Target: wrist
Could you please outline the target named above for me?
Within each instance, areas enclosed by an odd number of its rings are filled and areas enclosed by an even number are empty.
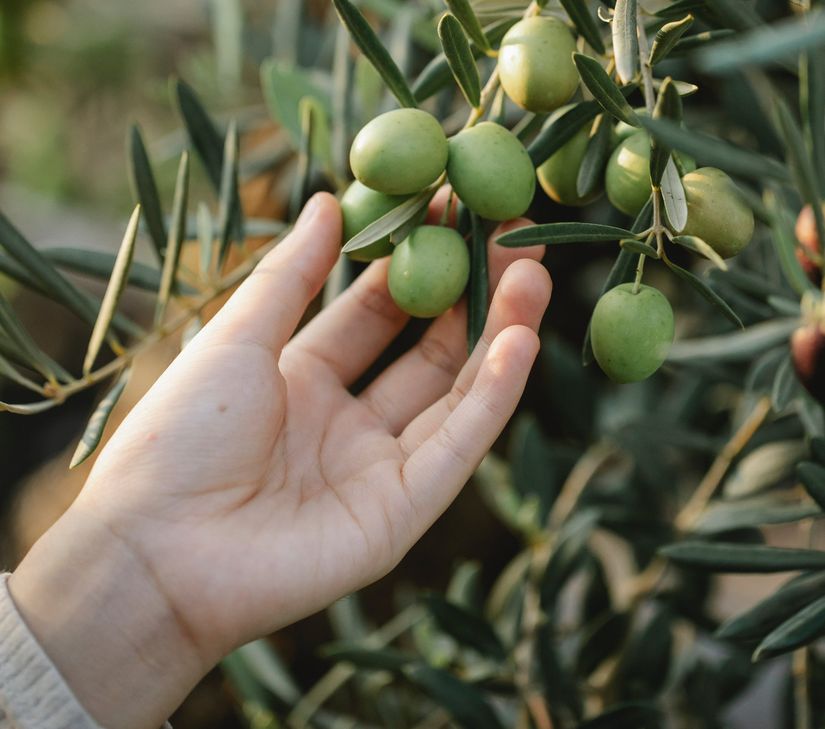
[[[203,660],[182,623],[157,585],[149,568],[132,548],[100,520],[73,506],[37,543],[8,581],[10,592],[20,614],[85,709],[102,726],[112,729],[155,729],[163,723],[210,666]]]

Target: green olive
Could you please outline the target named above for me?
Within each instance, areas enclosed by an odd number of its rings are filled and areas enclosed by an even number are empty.
[[[500,221],[519,217],[527,210],[532,200],[535,189],[535,173],[530,157],[519,139],[504,127],[492,122],[484,122],[460,132],[449,140],[448,178],[457,195],[469,209],[486,219]]]
[[[577,48],[574,38],[565,24],[556,18],[535,16],[517,22],[503,37],[498,55],[498,67],[501,84],[508,97],[520,107],[535,112],[548,112],[556,109],[567,102],[574,94],[579,84],[579,75],[572,57]]]
[[[688,218],[683,234],[696,236],[704,240],[722,257],[729,258],[741,252],[749,243],[754,231],[754,218],[752,210],[745,202],[735,184],[728,175],[716,168],[705,167],[686,174],[683,178],[688,210]]]
[[[652,191],[650,176],[650,142],[648,134],[643,131],[638,131],[620,142],[614,151],[608,163],[605,178],[605,185],[607,196],[613,206],[631,217],[636,217],[648,200]]]
[[[614,135],[615,143],[620,143],[632,135],[640,131],[639,127],[635,127],[623,121],[619,121],[614,128]],[[642,107],[633,109],[637,116],[648,116],[647,108]]]
[[[574,136],[537,168],[538,181],[545,192],[550,198],[561,204],[569,206],[583,206],[599,197],[602,191],[600,187],[590,194],[584,197],[579,196],[577,189],[577,177],[587,148],[589,137],[589,125],[586,125]]]
[[[596,360],[604,372],[615,382],[626,383],[643,380],[658,370],[665,360],[674,336],[674,320],[672,308],[666,297],[658,289],[641,284],[637,293],[633,293],[633,284],[620,284],[603,295],[596,305],[591,322],[591,343]]]
[[[355,138],[350,151],[350,163],[354,176],[367,187],[389,195],[403,195],[419,192],[436,180],[445,168],[448,152],[447,141],[439,122],[431,115],[421,110],[406,108],[388,112],[377,117],[364,126]]]
[[[392,196],[372,190],[356,180],[347,188],[340,201],[343,218],[343,239],[345,243],[371,224],[406,200],[409,196]],[[383,238],[365,247],[347,254],[352,260],[365,262],[374,260],[391,254],[394,247],[390,242],[389,234]]]
[[[388,285],[391,296],[399,308],[415,317],[428,318],[438,316],[443,313],[457,302],[465,289],[469,276],[470,262],[466,242],[454,229],[437,226],[420,226],[413,229],[409,236],[396,246],[391,258],[388,276]]]

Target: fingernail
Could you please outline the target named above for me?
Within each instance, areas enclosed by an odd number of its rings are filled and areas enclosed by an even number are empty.
[[[302,227],[310,223],[320,208],[321,200],[319,194],[316,193],[306,204],[296,222],[296,227]]]

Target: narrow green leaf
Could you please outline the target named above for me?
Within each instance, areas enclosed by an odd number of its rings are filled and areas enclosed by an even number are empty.
[[[686,281],[701,295],[710,303],[720,310],[729,320],[741,329],[744,329],[744,325],[739,317],[727,303],[701,279],[696,275],[665,258],[664,260],[667,266],[682,279]]]
[[[406,678],[449,712],[456,724],[464,729],[503,729],[503,726],[482,692],[478,688],[460,680],[450,673],[423,663],[415,663],[404,667],[402,671]]]
[[[361,249],[382,238],[393,233],[418,215],[429,203],[435,193],[435,188],[428,188],[405,201],[370,225],[348,241],[342,249],[343,254]]]
[[[654,119],[668,119],[681,123],[682,115],[682,102],[671,77],[667,77],[660,88],[653,114]],[[650,176],[653,187],[659,187],[667,165],[670,160],[671,148],[665,143],[654,136],[651,141]]]
[[[385,84],[403,107],[416,107],[415,99],[401,72],[369,24],[359,10],[348,0],[332,0],[335,8],[341,20],[349,31],[355,43],[372,64],[384,80]]]
[[[708,259],[721,270],[728,271],[728,266],[725,260],[708,244],[703,240],[695,236],[681,235],[673,238],[672,242],[677,245],[684,247]]]
[[[781,413],[788,407],[798,391],[798,382],[790,355],[783,359],[776,372],[773,383],[771,393],[771,401],[774,412]]]
[[[635,127],[640,125],[639,119],[625,98],[620,89],[609,76],[598,60],[579,53],[574,53],[573,57],[582,80],[585,85],[593,95],[596,102],[607,112],[617,119]]]
[[[328,644],[321,651],[323,656],[334,661],[350,663],[360,669],[375,670],[386,670],[394,672],[401,670],[404,666],[413,661],[413,657],[391,648],[366,648],[359,644],[354,644],[346,642]]]
[[[220,194],[222,174],[224,141],[206,110],[192,87],[182,80],[177,80],[175,84],[175,91],[179,111],[192,146],[202,163],[214,190]]]
[[[664,204],[666,216],[673,231],[678,232],[684,229],[687,223],[688,209],[684,187],[672,156],[670,156],[665,166],[664,174],[661,180],[661,186],[660,190]]]
[[[162,323],[166,308],[171,295],[173,284],[175,280],[185,233],[188,199],[189,175],[189,151],[184,151],[181,157],[178,170],[173,204],[172,223],[170,228],[161,280],[161,286],[158,293],[155,315],[155,322],[156,326]]]
[[[139,126],[135,123],[130,129],[129,144],[130,177],[136,201],[141,205],[143,218],[158,261],[162,264],[167,235],[164,219],[156,182]]]
[[[686,153],[698,161],[704,160],[733,174],[755,179],[763,183],[765,177],[785,182],[790,181],[790,176],[785,166],[778,161],[753,152],[736,147],[720,139],[701,133],[684,129],[677,123],[671,120],[642,117],[638,120],[651,134],[669,146]]]
[[[612,241],[633,237],[633,233],[628,230],[613,226],[590,223],[570,222],[572,223],[554,223],[524,227],[504,234],[496,238],[496,243],[508,247],[518,247],[532,245],[553,245],[573,243],[586,243]]]
[[[42,388],[38,384],[21,374],[12,362],[0,354],[0,376],[6,377],[22,387],[38,392],[42,392]]]
[[[572,138],[587,124],[593,121],[599,113],[601,107],[593,101],[585,101],[577,104],[545,124],[539,133],[527,148],[534,166],[542,164]]]
[[[763,197],[766,209],[769,215],[769,223],[772,233],[771,240],[785,278],[789,285],[801,297],[807,292],[817,290],[805,273],[796,254],[797,243],[794,228],[794,221],[790,216],[785,205],[780,202],[776,193],[772,190],[766,190]]]
[[[599,512],[592,509],[585,509],[576,512],[564,526],[559,535],[557,543],[540,582],[540,593],[542,607],[547,611],[551,610],[564,585],[573,573],[593,530],[597,525],[599,517]]]
[[[481,337],[486,323],[488,310],[489,286],[488,256],[487,241],[483,224],[476,214],[470,212],[471,228],[471,265],[469,286],[467,328],[468,354],[472,352]]]
[[[113,410],[124,390],[131,374],[131,368],[122,371],[114,385],[99,404],[92,415],[73,455],[70,464],[70,468],[74,468],[81,464],[95,451],[101,440],[107,422]]]
[[[794,317],[763,322],[749,327],[741,331],[701,338],[678,341],[674,343],[668,355],[668,361],[682,363],[700,360],[724,362],[746,362],[771,348],[786,342],[792,333],[798,326],[798,318]]]
[[[133,257],[141,213],[141,207],[139,203],[135,208],[129,222],[115,261],[111,276],[104,295],[98,316],[91,334],[83,364],[83,374],[88,376],[93,366],[110,326],[123,291],[125,287]]]
[[[224,144],[219,202],[218,225],[219,236],[218,243],[218,267],[222,266],[226,259],[233,236],[237,231],[237,222],[241,214],[239,193],[238,170],[238,160],[239,144],[236,120],[232,119],[229,125]],[[185,215],[186,201],[185,197],[183,201]],[[180,237],[183,238],[184,231],[180,231]]]
[[[689,14],[680,20],[671,22],[662,26],[657,33],[653,42],[648,59],[648,63],[651,67],[664,60],[674,47],[679,40],[693,24],[694,20],[693,15]]]
[[[797,476],[809,495],[811,496],[821,509],[825,510],[825,466],[812,462],[804,462],[797,465],[796,472]]]
[[[561,4],[568,16],[575,26],[578,32],[593,49],[599,55],[603,55],[606,49],[601,34],[598,24],[589,9],[587,3],[580,0],[561,0]]]
[[[637,31],[637,0],[616,0],[612,23],[613,50],[617,75],[622,83],[629,83],[635,78],[639,67],[639,43]],[[639,31],[644,32],[643,28]]]
[[[315,120],[314,103],[311,97],[303,97],[299,103],[299,108],[301,119],[301,141],[298,151],[298,164],[294,175],[290,203],[290,220],[296,220],[308,197],[311,183],[312,159],[312,141],[316,127]]]
[[[758,661],[778,656],[809,644],[825,634],[825,596],[822,596],[796,614],[771,632],[760,644],[754,653],[754,660]]]
[[[491,45],[469,1],[470,0],[445,0],[447,6],[451,12],[462,26],[467,35],[478,48],[485,52],[491,50]]]
[[[671,57],[683,56],[690,52],[707,46],[723,39],[729,38],[736,35],[736,31],[729,29],[714,29],[716,30],[705,31],[686,36],[678,41],[670,53]]]
[[[760,496],[732,501],[719,501],[708,508],[698,520],[693,530],[694,534],[711,534],[738,529],[776,524],[792,523],[819,515],[820,511],[816,506],[809,503],[784,503],[771,494],[769,497]]]
[[[656,259],[659,259],[660,257],[656,248],[635,238],[621,240],[620,245],[622,249],[628,252],[636,254],[643,255]]]
[[[242,658],[255,679],[281,700],[292,706],[301,698],[301,691],[289,671],[283,660],[271,643],[264,639],[258,639],[235,650],[234,654]]]
[[[764,636],[822,595],[825,590],[825,572],[813,572],[794,577],[785,583],[769,596],[745,612],[728,620],[714,633],[717,638],[745,643],[761,640]]]
[[[479,74],[469,43],[460,23],[451,13],[445,13],[438,25],[438,34],[449,66],[460,89],[472,108],[479,108],[481,90]]]
[[[483,655],[499,660],[504,660],[506,652],[501,640],[489,622],[481,616],[465,608],[450,602],[436,594],[431,594],[424,597],[424,602],[439,628],[452,637],[460,644],[474,649]]]
[[[577,725],[576,729],[646,729],[660,726],[661,712],[653,705],[634,702],[629,702],[615,705],[598,716],[584,721]]]
[[[819,12],[802,15],[769,26],[762,23],[745,33],[740,33],[733,39],[719,43],[697,52],[694,58],[695,65],[703,72],[715,74],[723,74],[741,71],[743,66],[756,66],[785,61],[793,58],[803,51],[822,46],[825,42],[825,13]]]
[[[801,570],[825,570],[825,553],[814,550],[796,549],[732,543],[710,542],[683,542],[660,548],[659,553],[679,565],[712,572],[755,573],[768,573]]]
[[[578,195],[583,198],[587,197],[595,192],[603,182],[604,173],[609,158],[612,152],[613,134],[612,126],[603,114],[594,123],[595,130],[589,138],[578,172],[576,185]]]
[[[211,269],[215,240],[213,221],[209,208],[202,200],[198,205],[197,216],[197,235],[199,242],[200,254],[199,258],[200,262],[200,269],[202,277],[207,277]]]

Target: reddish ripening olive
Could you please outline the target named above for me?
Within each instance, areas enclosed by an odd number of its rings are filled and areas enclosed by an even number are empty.
[[[793,365],[800,382],[807,390],[820,404],[825,405],[825,334],[819,324],[810,324],[796,330],[791,339],[791,352]]]
[[[448,153],[447,140],[438,120],[430,114],[418,109],[403,108],[388,112],[377,117],[365,125],[357,135],[350,150],[350,162],[354,176],[367,187],[389,195],[403,195],[419,192],[436,180],[445,169]]]
[[[347,188],[340,201],[343,218],[343,241],[347,242],[369,225],[379,219],[406,200],[409,196],[392,196],[372,190],[356,180]],[[365,247],[347,254],[352,260],[368,262],[391,254],[394,247],[391,243],[389,235]]]
[[[413,229],[409,236],[396,247],[392,255],[388,275],[388,285],[391,296],[399,308],[413,316],[424,318],[439,316],[456,303],[463,293],[469,277],[470,262],[467,246],[461,235],[451,228],[424,225]]]
[[[709,244],[723,259],[735,256],[747,246],[753,236],[754,228],[754,216],[752,210],[745,202],[733,181],[727,174],[716,168],[704,167],[689,173],[682,178],[688,207],[688,219],[682,234],[699,237]]]
[[[801,247],[796,248],[796,255],[798,260],[809,280],[819,287],[822,281],[822,270],[816,259],[821,259],[822,250],[816,228],[813,210],[810,205],[805,205],[799,215],[795,226],[796,237]]]
[[[674,336],[674,319],[672,309],[667,299],[658,289],[643,284],[635,294],[633,284],[629,283],[617,286],[604,294],[599,300],[594,310],[591,322],[591,342],[595,358],[601,368],[609,378],[618,383],[628,383],[642,380],[653,374],[665,361]]]
[[[503,37],[499,51],[498,62],[499,75],[502,87],[509,98],[522,108],[535,112],[550,112],[564,104],[572,97],[579,85],[579,75],[573,60],[573,53],[577,50],[575,40],[566,25],[555,17],[535,16],[518,21]]]
[[[468,208],[480,216],[490,220],[501,221],[519,217],[526,211],[532,200],[535,188],[535,172],[530,157],[519,139],[507,129],[493,122],[484,122],[460,132],[449,140],[449,159],[447,165],[447,175],[455,192]]]
[[[582,206],[591,202],[600,196],[602,191],[600,187],[583,197],[578,194],[577,187],[577,182],[579,170],[586,151],[589,139],[589,126],[585,126],[541,165],[536,170],[538,180],[542,188],[549,197],[558,203],[569,206]]]

